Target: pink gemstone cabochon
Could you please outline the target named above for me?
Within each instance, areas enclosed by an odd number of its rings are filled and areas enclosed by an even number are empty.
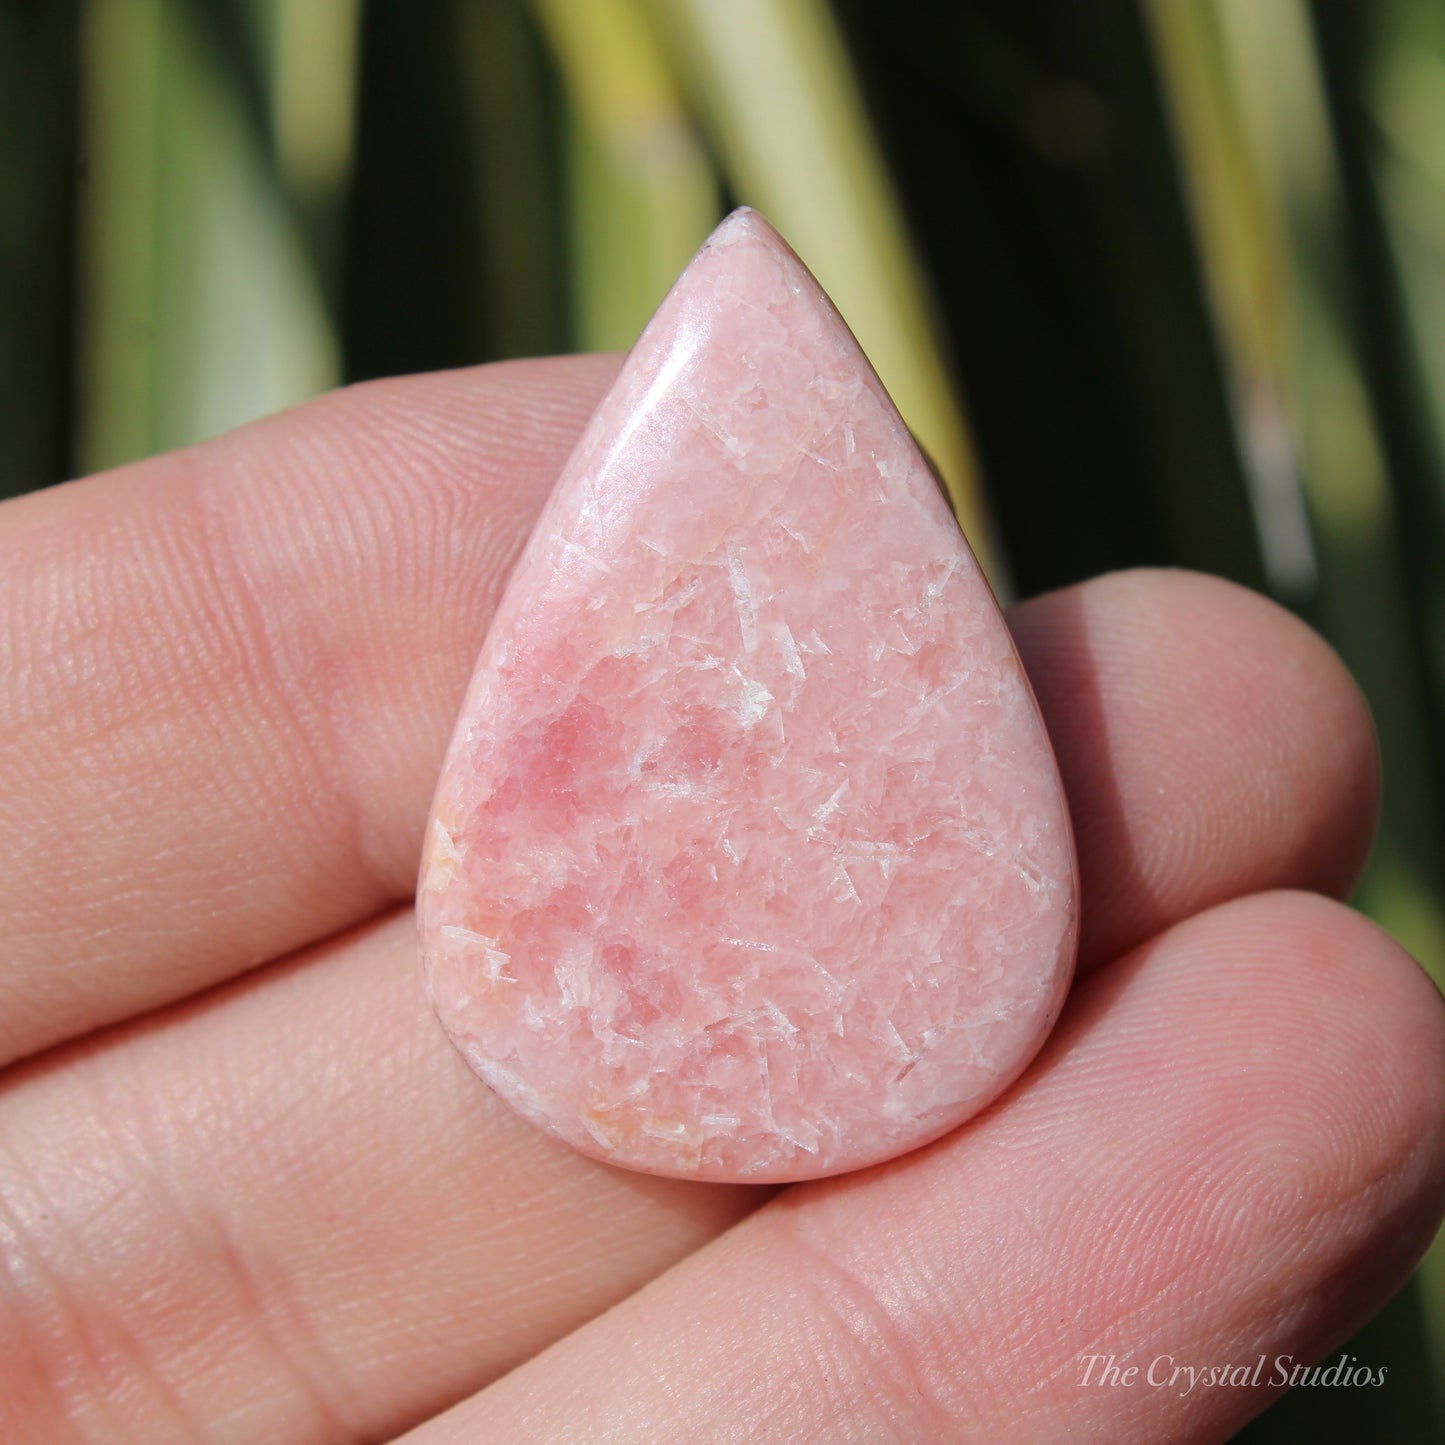
[[[417,903],[427,986],[442,1023],[475,1072],[522,1115],[584,1152],[637,1170],[709,1180],[786,1181],[830,1174],[884,1160],[936,1138],[984,1107],[1025,1068],[1056,1019],[1073,970],[1078,882],[1069,818],[1049,739],[1000,611],[924,460],[849,331],[808,271],[761,216],[744,209],[722,223],[662,303],[564,468],[495,614],[446,760],[427,834]]]

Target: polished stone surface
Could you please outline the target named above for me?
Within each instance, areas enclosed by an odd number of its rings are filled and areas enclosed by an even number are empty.
[[[1058,1013],[1074,964],[1077,883],[1069,821],[1049,741],[1001,615],[921,456],[853,339],[807,271],[760,216],[741,210],[721,225],[661,306],[562,474],[493,621],[445,766],[428,835],[418,900],[428,987],[443,1024],[478,1074],[525,1116],[584,1151],[640,1170],[717,1180],[786,1180],[828,1174],[888,1158],[946,1132],[990,1101],[1028,1064]]]

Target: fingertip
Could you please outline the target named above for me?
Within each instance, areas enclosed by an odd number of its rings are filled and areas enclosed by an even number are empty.
[[[1360,1155],[1355,1179],[1368,1183],[1392,1176],[1411,1181],[1427,1206],[1422,1217],[1434,1221],[1445,1211],[1445,1001],[1424,968],[1380,925],[1337,901],[1309,893],[1289,892],[1246,901],[1251,907],[1268,910],[1269,945],[1285,957],[1312,960],[1311,973],[1305,984],[1309,1000],[1332,1016],[1340,1043],[1331,1062],[1334,1077],[1343,1081],[1360,1112],[1354,1144]],[[1431,1221],[1417,1246],[1422,1251],[1435,1231]],[[1307,1030],[1300,1029],[1302,1048],[1312,1043]]]
[[[1371,716],[1360,690],[1332,648],[1294,615],[1257,593],[1218,578],[1184,571],[1143,569],[1110,575],[1032,599],[1012,609],[1009,619],[1053,738],[1075,823],[1086,904],[1080,962],[1086,967],[1115,955],[1190,913],[1251,891],[1299,887],[1344,897],[1358,878],[1373,842],[1379,797],[1379,758]]]

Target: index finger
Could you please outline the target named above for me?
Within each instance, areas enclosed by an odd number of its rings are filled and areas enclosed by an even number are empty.
[[[411,892],[427,807],[452,718],[501,587],[546,492],[615,368],[610,357],[525,362],[377,384],[340,393],[209,444],[0,508],[0,902],[7,945],[0,960],[0,1062],[189,993],[366,918]],[[1258,887],[1347,888],[1369,842],[1376,769],[1367,712],[1332,652],[1286,613],[1244,591],[1186,573],[1120,577],[1022,606],[1011,619],[1058,753],[1080,837],[1084,962],[1109,954],[1188,911]]]
[[[542,499],[617,365],[607,356],[516,363],[352,388],[206,444],[0,506],[0,1001],[0,1062],[203,987],[367,917],[412,891],[426,807],[456,703],[504,581]]]

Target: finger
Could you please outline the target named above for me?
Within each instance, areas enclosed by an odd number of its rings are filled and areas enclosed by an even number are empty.
[[[22,1072],[23,1086],[0,1096],[0,1139],[8,1140],[10,1189],[26,1202],[28,1277],[57,1279],[61,1295],[86,1307],[72,1318],[26,1303],[18,1318],[43,1317],[52,1360],[75,1356],[74,1319],[94,1315],[122,1322],[145,1347],[146,1367],[172,1392],[193,1375],[204,1399],[256,1399],[257,1381],[275,1372],[295,1385],[262,1393],[274,1406],[302,1413],[267,1420],[277,1438],[301,1438],[313,1391],[326,1399],[369,1400],[386,1426],[476,1386],[590,1311],[600,1308],[744,1210],[746,1195],[695,1219],[681,1242],[641,1213],[635,1233],[612,1233],[628,1222],[604,1171],[568,1175],[563,1209],[552,1149],[516,1123],[472,1081],[426,1010],[416,983],[411,937],[399,930],[329,947],[321,958],[257,973],[230,990]],[[1164,587],[1142,601],[1127,588],[1094,583],[1117,602],[1084,609],[1105,640],[1142,608],[1178,621],[1160,629],[1166,655],[1190,627],[1195,651],[1250,659],[1249,636],[1214,649],[1200,596]],[[1095,730],[1119,755],[1106,777],[1149,769],[1152,740],[1167,732],[1121,684],[1099,687],[1100,707],[1120,706],[1120,722]],[[1056,706],[1055,734],[1078,712],[1050,676],[1050,630],[1020,629]],[[627,1263],[626,1272],[592,1278],[557,1241]],[[98,1178],[122,1201],[96,1214],[88,1182]],[[500,1200],[494,1157],[518,1149]],[[1070,787],[1089,783],[1088,750],[1072,758]],[[1238,805],[1228,776],[1203,780],[1224,803]],[[238,1293],[237,1274],[262,1281],[249,1305]],[[1259,603],[1265,645],[1279,645],[1266,626],[1278,613]],[[1255,856],[1261,872],[1274,865],[1263,836]],[[1331,815],[1306,794],[1299,804],[1319,820]],[[1128,717],[1140,735],[1132,749],[1119,737]],[[89,1376],[83,1388],[104,1399],[107,1381]],[[1158,664],[1142,643],[1133,655],[1141,668]],[[1231,863],[1200,852],[1203,873]],[[1200,582],[1206,599],[1225,590]]]
[[[1010,624],[1048,724],[1070,801],[1080,863],[1083,896],[1080,968],[1113,958],[1176,921],[1229,898],[1269,888],[1299,888],[1344,898],[1363,868],[1373,840],[1378,802],[1378,755],[1368,707],[1335,653],[1295,616],[1244,589],[1194,572],[1140,570],[1107,576],[1034,599],[1011,609]]]
[[[170,1013],[13,1069],[0,1095],[0,1440],[69,1440],[80,1430],[107,1441],[236,1438],[293,1442],[386,1438],[499,1375],[729,1226],[766,1194],[629,1174],[584,1158],[525,1124],[476,1082],[427,1009],[417,979],[413,919],[406,913]]]
[[[1277,1393],[1276,1357],[1313,1362],[1385,1299],[1424,1250],[1445,1208],[1445,1012],[1431,984],[1387,938],[1342,907],[1305,895],[1272,894],[1233,903],[1182,925],[1086,983],[1040,1066],[998,1106],[936,1147],[866,1173],[794,1189],[612,1311],[411,1437],[419,1445],[481,1440],[923,1439],[1176,1441],[1224,1439]],[[1253,1366],[1265,1357],[1261,1383],[1185,1390],[1186,1378],[1155,1386],[1176,1367]],[[1111,1358],[1135,1376],[1088,1385],[1085,1370]]]
[[[0,963],[0,1060],[187,993],[360,919],[410,892],[426,808],[450,722],[502,581],[540,501],[613,363],[585,359],[504,366],[346,391],[204,447],[1,508],[0,515],[0,887],[8,944]],[[1356,870],[1373,805],[1374,751],[1359,695],[1327,649],[1275,607],[1214,581],[1146,573],[1027,603],[1014,617],[1065,772],[1083,845],[1085,960],[1256,880],[1332,890]],[[1170,832],[1158,788],[1189,826]]]
[[[208,444],[0,507],[0,916],[7,920],[0,962],[0,1062],[196,989],[366,917],[412,890],[426,807],[452,717],[501,586],[540,503],[616,364],[607,358],[570,358],[374,384],[341,392]]]

